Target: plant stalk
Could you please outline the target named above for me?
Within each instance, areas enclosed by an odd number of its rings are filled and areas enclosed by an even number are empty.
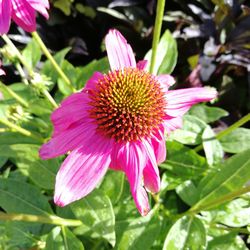
[[[217,139],[219,139],[226,135],[230,133],[237,128],[243,125],[247,122],[250,121],[250,113],[249,113],[243,117],[239,120],[224,130],[218,133],[215,137]],[[194,148],[194,151],[199,152],[201,149],[202,151],[203,145],[202,144],[198,145],[198,146]]]
[[[83,225],[81,224],[83,223],[79,220],[69,219],[65,219],[57,216],[49,215],[48,217],[35,215],[27,214],[8,214],[1,212],[0,213],[0,220],[20,221],[32,222],[37,223],[41,223],[57,225],[62,226],[69,226],[74,227]]]
[[[158,0],[157,3],[156,17],[155,21],[153,37],[152,50],[151,60],[149,72],[152,73],[156,73],[158,72],[154,72],[155,64],[156,62],[157,48],[160,38],[161,30],[163,19],[165,4],[165,0]]]
[[[45,55],[60,76],[68,86],[73,92],[77,92],[76,91],[72,85],[69,79],[62,70],[49,51],[46,46],[43,42],[39,35],[35,30],[32,34],[33,37],[39,45]]]

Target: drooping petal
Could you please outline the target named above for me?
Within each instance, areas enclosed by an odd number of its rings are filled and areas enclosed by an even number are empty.
[[[159,192],[160,188],[160,179],[159,170],[157,164],[156,158],[153,145],[146,140],[144,140],[143,143],[147,153],[148,158],[147,163],[143,171],[144,183],[145,187],[150,191],[153,193],[155,193]]]
[[[150,209],[149,206],[148,197],[146,191],[143,186],[143,170],[146,164],[147,160],[147,154],[141,142],[128,142],[122,146],[117,156],[120,163],[127,176],[128,180],[130,184],[130,189],[135,202],[137,208],[141,215],[146,216]]]
[[[162,88],[164,92],[168,91],[168,88],[174,84],[175,84],[175,80],[172,76],[167,74],[162,74],[164,75],[160,75],[156,76],[157,81],[160,83],[161,87]]]
[[[12,8],[11,4],[11,0],[0,0],[0,35],[6,34],[9,30],[11,19],[11,12]]]
[[[191,106],[197,103],[202,102],[209,101],[213,99],[217,96],[217,92],[215,89],[211,88],[187,88],[189,89],[184,89],[172,90],[168,91],[165,95],[167,103],[166,108],[166,114],[170,116],[175,117],[181,116],[189,110]]]
[[[138,62],[136,66],[139,70],[145,70],[148,64],[148,60],[142,60]]]
[[[91,77],[87,82],[83,90],[82,91],[84,92],[90,89],[95,89],[99,79],[103,77],[103,74],[99,72],[94,72],[94,73]]]
[[[127,42],[120,32],[114,29],[111,29],[105,38],[105,41],[107,52],[108,57],[111,70],[117,70],[122,69],[126,67],[131,67],[135,68],[136,66],[136,61],[131,47]]]
[[[28,0],[12,0],[12,6],[13,8],[12,13],[12,17],[13,19],[16,23],[18,25],[26,31],[28,32],[32,32],[36,30],[36,15],[35,11],[27,1]]]
[[[72,202],[80,199],[90,193],[96,186],[100,181],[105,174],[107,170],[110,163],[110,152],[112,148],[111,140],[107,140],[103,138],[96,135],[90,143],[83,141],[83,146],[71,152],[70,154],[63,163],[56,177],[56,181],[54,199],[55,203],[60,206],[64,206]]]
[[[162,126],[154,132],[151,139],[151,143],[153,147],[156,158],[158,164],[162,163],[166,158],[166,146],[164,134],[164,127]]]
[[[174,118],[169,118],[164,120],[164,126],[168,134],[170,133],[170,132],[182,127],[182,117],[176,117]]]
[[[83,120],[88,114],[89,105],[88,104],[89,101],[88,94],[82,92],[80,93],[75,93],[65,99],[61,104],[59,108],[58,108],[52,113],[51,118],[54,128],[53,137],[56,136],[67,129],[70,126],[76,122],[80,120]]]
[[[49,4],[48,0],[27,0],[27,1],[33,9],[34,9],[40,13],[47,19],[49,18],[49,15],[47,9],[49,9]]]
[[[96,126],[97,125],[93,124],[92,120],[87,120],[87,122],[85,119],[78,121],[74,126],[67,129],[64,133],[60,133],[60,134],[54,137],[48,142],[45,144],[43,144],[39,151],[39,154],[42,159],[47,159],[56,157],[60,155],[62,155],[77,148],[84,143],[88,143],[91,144],[92,142],[92,137],[96,132]]]

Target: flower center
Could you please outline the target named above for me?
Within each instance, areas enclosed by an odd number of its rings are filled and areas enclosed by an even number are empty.
[[[99,80],[95,90],[89,92],[91,100],[90,105],[93,107],[90,112],[91,117],[95,119],[98,126],[97,128],[102,134],[114,139],[119,142],[124,141],[135,141],[145,137],[149,137],[154,129],[157,129],[162,122],[164,114],[164,107],[166,103],[160,84],[157,81],[154,76],[144,71],[134,68],[124,68],[126,69],[110,72]]]

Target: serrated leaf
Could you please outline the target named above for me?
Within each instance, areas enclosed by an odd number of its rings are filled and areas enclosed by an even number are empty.
[[[220,143],[216,138],[214,133],[212,129],[209,125],[207,125],[202,134],[203,146],[207,161],[209,165],[215,165],[219,163],[220,163],[223,158],[224,154],[222,147]]]
[[[169,30],[166,30],[162,36],[157,47],[157,51],[155,67],[154,66],[153,73],[156,74],[169,74],[173,71],[175,66],[177,62],[178,51],[177,50],[177,45],[176,41],[173,37]],[[151,60],[152,50],[149,50],[144,58],[149,61],[148,65],[149,67]]]
[[[109,198],[99,190],[96,190],[84,198],[78,201],[71,204],[71,208],[74,215],[84,223],[84,227],[80,227],[75,230],[76,234],[81,234],[82,232],[86,233],[86,231],[94,237],[99,236],[97,237],[102,237],[105,239],[114,247],[116,239],[115,232],[115,217],[113,209],[112,204]]]
[[[185,216],[177,221],[171,228],[167,235],[164,243],[163,250],[185,250],[189,249],[192,250],[196,250],[205,249],[206,247],[206,231],[203,224],[198,218],[189,216]]]
[[[206,205],[210,203],[214,200],[216,200],[225,195],[236,190],[241,188],[250,178],[250,159],[249,157],[250,153],[250,149],[243,152],[233,156],[224,162],[221,166],[219,172],[209,174],[199,183],[198,187],[198,191],[200,195],[199,200],[194,206],[196,209],[200,207],[205,209]]]
[[[250,129],[244,128],[238,128],[236,129],[230,133],[224,136],[220,139],[219,140],[225,152],[234,153],[239,153],[250,148]]]
[[[195,105],[189,110],[189,114],[197,117],[207,123],[210,123],[219,120],[219,119],[228,115],[228,112],[223,109],[216,107],[210,107],[203,104],[197,104],[199,105]]]

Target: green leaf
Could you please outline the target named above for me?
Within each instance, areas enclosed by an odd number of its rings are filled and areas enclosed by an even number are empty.
[[[230,233],[228,234],[214,238],[213,240],[209,241],[207,249],[212,250],[248,250],[244,242],[241,238],[242,237],[237,236],[237,233]]]
[[[88,80],[90,79],[94,72],[98,71],[99,72],[103,73],[107,73],[109,69],[110,69],[109,64],[107,57],[105,57],[103,58],[98,60],[94,60],[85,66],[83,67],[78,67],[77,69],[78,75],[77,73],[76,85],[77,89],[79,89],[83,88]]]
[[[233,156],[227,160],[222,164],[220,169],[218,172],[209,174],[199,183],[198,187],[198,191],[200,195],[199,202],[195,206],[195,208],[201,207],[204,208],[210,203],[229,193],[241,188],[250,178],[250,160],[249,156],[250,154],[250,150],[248,150]]]
[[[202,175],[207,168],[206,160],[191,149],[177,142],[167,142],[167,150],[168,156],[166,161],[160,165],[160,167],[168,170],[174,174],[178,177],[181,177],[183,180],[192,178],[196,178]]]
[[[34,39],[32,39],[25,48],[22,53],[23,57],[26,62],[30,67],[30,68],[34,68],[36,65],[40,60],[42,55],[40,47]]]
[[[95,190],[90,194],[86,197],[79,201],[73,203],[71,206],[72,211],[75,216],[83,222],[84,227],[80,227],[75,230],[76,234],[81,234],[84,230],[84,234],[88,232],[92,237],[102,237],[105,239],[114,247],[116,239],[115,234],[115,218],[113,208],[110,199],[104,194],[99,190]]]
[[[48,216],[50,214],[54,214],[48,202],[46,197],[42,195],[39,189],[32,185],[14,180],[8,179],[1,179],[0,184],[0,202],[1,206],[6,212],[13,213],[22,213]]]
[[[49,234],[46,240],[46,249],[53,250],[84,250],[84,247],[82,243],[69,229],[65,227],[61,228],[59,227],[55,227]]]
[[[223,117],[228,116],[228,112],[223,109],[216,107],[210,107],[203,104],[197,104],[199,105],[195,105],[189,110],[189,114],[197,117],[207,123],[210,123],[218,120]]]
[[[173,71],[175,66],[177,62],[178,53],[177,49],[177,45],[176,41],[173,37],[169,30],[166,30],[160,40],[157,49],[156,61],[155,66],[153,72],[155,74],[169,74]],[[144,58],[149,61],[148,65],[150,65],[151,60],[152,50],[149,50]]]
[[[239,153],[250,148],[250,129],[244,128],[237,128],[235,130],[219,139],[224,151],[226,152],[233,153]]]
[[[123,172],[119,172],[111,170],[109,171],[108,171],[101,185],[100,189],[109,197],[112,202],[112,204],[116,204],[120,199],[123,193],[125,186],[124,188],[125,182],[125,176]]]
[[[183,125],[181,129],[178,129],[174,131],[171,133],[169,138],[173,140],[175,140],[181,143],[189,145],[196,145],[202,143],[202,139],[201,137],[203,132],[207,125],[205,122],[198,118],[194,116],[190,115],[185,115],[183,118]]]
[[[55,0],[53,4],[56,8],[60,9],[66,16],[69,16],[71,12],[71,2],[72,4],[73,0]]]
[[[222,147],[220,143],[216,138],[214,133],[212,129],[209,125],[207,125],[202,134],[203,146],[208,164],[211,165],[215,165],[219,163],[220,163],[223,158],[224,154]]]
[[[129,223],[122,228],[118,220],[116,227],[118,232],[121,236],[118,243],[117,244],[117,249],[120,250],[126,250],[141,249],[145,250],[150,249],[152,245],[156,239],[156,237],[160,232],[161,226],[160,221],[158,215],[155,210],[153,210],[145,217],[140,217],[136,219],[131,220]]]
[[[177,221],[171,228],[167,235],[164,243],[163,250],[185,250],[189,249],[192,250],[196,250],[205,249],[206,247],[206,231],[203,224],[198,218],[189,216],[185,216]]]

